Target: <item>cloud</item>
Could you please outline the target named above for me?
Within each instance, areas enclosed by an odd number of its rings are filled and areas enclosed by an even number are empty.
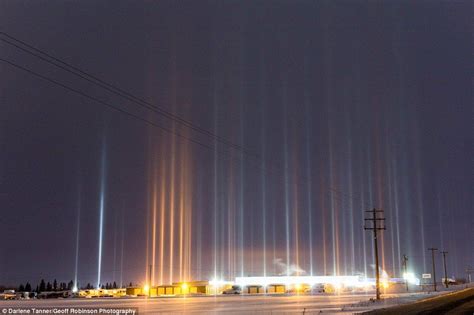
[[[305,275],[306,271],[296,264],[292,264],[288,265],[282,261],[284,260],[280,258],[276,258],[273,262],[280,270],[279,276],[280,275]]]

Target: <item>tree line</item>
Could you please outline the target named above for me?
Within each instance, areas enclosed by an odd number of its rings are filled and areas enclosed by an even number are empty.
[[[28,282],[25,284],[20,284],[17,289],[18,292],[38,292],[36,293],[55,291],[64,291],[68,290],[70,291],[74,289],[74,281],[70,280],[68,283],[64,282],[58,282],[55,278],[52,284],[50,281],[46,282],[43,278],[33,291],[32,285]],[[117,289],[119,288],[115,281],[111,283],[101,284],[100,287],[102,289]],[[89,283],[88,284],[80,289],[95,289],[95,287]],[[76,288],[79,288],[78,284]]]

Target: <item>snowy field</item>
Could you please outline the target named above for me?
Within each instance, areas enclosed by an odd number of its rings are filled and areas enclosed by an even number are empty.
[[[404,293],[385,295],[382,301],[375,303],[369,300],[373,298],[373,294],[318,295],[275,295],[259,296],[255,295],[235,296],[172,297],[164,298],[124,298],[116,299],[112,298],[92,299],[61,299],[6,301],[0,301],[0,312],[8,314],[8,308],[68,308],[72,307],[79,308],[137,308],[139,314],[253,314],[257,315],[272,314],[318,314],[322,313],[351,314],[388,306],[412,302],[424,298],[444,293],[447,291],[434,293]]]

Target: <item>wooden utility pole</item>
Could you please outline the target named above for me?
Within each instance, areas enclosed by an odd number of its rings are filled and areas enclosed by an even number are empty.
[[[447,273],[446,258],[446,254],[449,252],[445,251],[441,251],[441,253],[443,256],[444,272],[445,277],[444,280],[445,280],[444,283],[446,288],[448,288],[448,280]]]
[[[434,291],[437,291],[436,282],[435,266],[434,251],[436,251],[439,249],[435,248],[428,248],[432,253],[432,265],[433,279]]]
[[[402,262],[404,271],[404,275],[406,287],[406,291],[408,292],[409,291],[408,280],[407,278],[406,280],[407,274],[407,264],[408,258],[404,253],[403,257],[403,261]]]
[[[373,232],[374,246],[376,277],[376,299],[380,301],[380,279],[379,268],[378,245],[378,230],[386,230],[385,223],[385,218],[379,217],[376,215],[381,212],[383,216],[383,209],[377,209],[373,208],[375,209],[365,211],[372,214],[372,216],[368,218],[365,218],[365,222],[372,221],[372,226],[364,226],[364,230],[370,230]],[[381,224],[377,224],[380,220]]]
[[[471,283],[471,276],[474,272],[474,268],[473,268],[470,266],[469,265],[466,269],[467,279],[468,277],[468,282]]]

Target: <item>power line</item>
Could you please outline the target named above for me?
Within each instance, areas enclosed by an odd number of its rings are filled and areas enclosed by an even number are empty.
[[[256,159],[261,160],[260,156],[256,154],[249,154],[249,150],[220,137],[209,131],[200,127],[197,127],[190,122],[180,117],[156,107],[152,104],[145,101],[123,90],[96,77],[85,72],[78,68],[67,63],[56,57],[55,57],[4,32],[0,32],[0,34],[19,42],[23,45],[40,53],[54,60],[54,62],[45,58],[7,40],[0,38],[0,40],[32,55],[40,59],[56,66],[109,91],[141,106],[179,122],[194,130],[197,130],[212,137],[218,141]],[[215,147],[207,145],[201,142],[183,135],[137,115],[129,112],[81,91],[61,83],[60,82],[14,63],[5,59],[0,60],[26,72],[43,79],[82,96],[137,119],[184,139],[211,150],[215,150]],[[346,198],[363,200],[351,194],[345,193],[333,187],[329,186],[328,191],[333,192]],[[273,167],[264,169],[259,167],[262,171],[271,170],[276,167],[280,172],[284,168],[274,165]],[[335,197],[333,194],[331,197],[342,201],[342,197]],[[225,153],[230,154],[227,150]],[[66,68],[68,67],[75,71]]]
[[[14,67],[59,86],[65,89],[80,95],[86,98],[118,111],[135,119],[137,119],[158,128],[177,136],[178,137],[189,141],[198,145],[209,149],[214,150],[214,147],[208,145],[191,138],[185,136],[176,132],[171,129],[162,126],[120,108],[81,91],[61,83],[60,82],[45,76],[32,70],[26,68],[8,60],[1,58],[0,57],[0,61],[4,62]]]
[[[0,58],[0,61],[4,62],[17,69],[21,70],[34,76],[49,82],[62,88],[105,106],[131,117],[151,125],[176,136],[180,138],[191,142],[211,150],[215,150],[216,148],[176,132],[169,128],[164,127],[150,120],[143,118],[136,114],[130,112],[112,104],[95,97],[75,88],[62,83],[58,81],[15,63],[6,59]],[[341,200],[344,195],[349,195],[349,198],[354,199],[354,196],[350,194],[346,194],[330,186],[328,186],[327,190],[333,192],[340,196],[331,195],[333,198]],[[230,154],[228,150],[224,151],[218,151],[219,154],[223,153]],[[272,169],[266,168],[259,168],[264,172]],[[234,161],[232,154],[231,156],[231,161]]]
[[[162,126],[150,120],[141,117],[137,115],[90,95],[79,90],[64,84],[58,81],[22,66],[6,59],[0,58],[0,61],[7,63],[11,66],[26,72],[32,75],[47,81],[65,89],[110,108],[111,108],[121,113],[151,125],[157,128],[172,134],[180,138],[191,142],[197,145],[211,150],[215,150],[215,147],[206,144],[176,132],[173,130]],[[339,195],[339,197],[333,195],[330,197],[343,201],[344,196],[355,200],[354,196],[343,192],[333,187],[327,187],[328,192],[333,192]],[[284,169],[276,165],[273,165],[264,169],[258,164],[256,165],[262,172],[269,171],[274,172],[276,167],[280,172]],[[227,151],[218,151],[218,153],[222,158],[222,154],[226,154],[232,161],[236,158]],[[279,174],[281,178],[284,175]]]
[[[179,123],[191,129],[211,137],[217,141],[227,145],[251,155],[258,156],[247,149],[194,124],[193,123],[142,99],[99,78],[78,68],[31,45],[4,32],[0,32],[3,35],[53,60],[52,61],[18,45],[2,38],[0,40],[46,62],[77,76],[110,92],[120,96],[138,105]]]
[[[257,159],[261,160],[260,156],[254,152],[240,145],[234,143],[190,122],[190,121],[176,115],[138,97],[125,90],[103,80],[69,63],[15,37],[4,32],[0,32],[0,34],[23,45],[24,46],[37,52],[51,59],[51,61],[33,52],[7,40],[0,38],[0,40],[42,60],[71,73],[96,85],[139,105],[180,123],[194,130],[212,137],[217,141],[229,146]],[[336,189],[330,189],[331,191],[342,194],[344,194]],[[351,196],[349,198],[353,199],[355,197]]]

